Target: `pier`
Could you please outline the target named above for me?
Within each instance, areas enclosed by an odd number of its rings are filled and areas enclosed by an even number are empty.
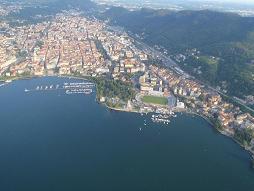
[[[167,115],[152,115],[152,116],[151,120],[156,123],[160,123],[169,124],[170,122],[171,121],[167,118],[171,117]]]
[[[74,83],[68,83],[66,82],[62,84],[64,85],[55,84],[57,85],[52,84],[48,85],[38,85],[36,88],[32,89],[26,89],[23,91],[27,92],[44,91],[52,91],[61,90],[65,90],[65,93],[69,95],[74,94],[83,94],[87,95],[92,93],[93,91],[94,84],[90,82],[81,82],[77,83],[73,82]]]

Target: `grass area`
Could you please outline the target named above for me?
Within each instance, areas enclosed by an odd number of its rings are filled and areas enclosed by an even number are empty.
[[[23,75],[9,76],[0,76],[0,82],[4,82],[8,80],[12,80],[11,81],[20,79],[24,79],[33,77],[35,77],[29,74],[21,74]]]
[[[210,65],[218,65],[218,60],[215,59],[208,56],[200,56],[199,60],[200,58],[200,62],[201,61],[206,63]]]
[[[144,96],[142,100],[144,101],[142,102],[148,103],[162,105],[167,105],[168,103],[168,102],[167,98],[163,97],[149,96]]]
[[[118,98],[123,101],[126,102],[129,100],[134,99],[136,93],[131,83],[123,82],[119,80],[111,80],[104,78],[93,78],[93,81],[96,83],[97,95],[98,98],[102,97],[111,98]]]
[[[22,79],[22,77],[14,76],[9,77],[1,76],[0,77],[0,82],[5,82],[9,80],[10,81],[16,80],[20,78]]]

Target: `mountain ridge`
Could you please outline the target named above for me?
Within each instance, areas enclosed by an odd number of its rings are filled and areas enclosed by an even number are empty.
[[[254,59],[254,18],[250,17],[242,17],[236,14],[230,13],[218,12],[209,10],[193,11],[188,10],[175,12],[173,11],[167,11],[144,9],[134,11],[130,11],[123,8],[114,7],[103,13],[103,17],[110,20],[110,24],[122,26],[127,30],[142,37],[145,42],[151,46],[158,45],[163,47],[172,54],[184,54],[191,49],[197,49],[202,52],[202,56],[215,57],[219,59],[217,67],[211,67],[208,61],[197,59],[199,56],[191,56],[184,62],[178,63],[182,68],[199,79],[205,81],[214,86],[225,86],[225,90],[229,92],[229,94],[241,97],[254,94],[254,65],[252,64]],[[198,74],[193,70],[198,68],[202,68],[199,70],[203,74]]]

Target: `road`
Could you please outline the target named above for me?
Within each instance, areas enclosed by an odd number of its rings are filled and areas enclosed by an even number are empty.
[[[208,90],[216,92],[226,97],[230,97],[231,98],[236,102],[247,109],[252,112],[254,112],[254,109],[251,108],[247,105],[227,95],[221,91],[213,87],[208,84],[204,83],[204,82],[199,80],[185,72],[181,70],[177,63],[174,61],[168,56],[167,56],[159,51],[146,44],[138,39],[132,34],[128,34],[142,50],[151,55],[157,58],[160,58],[165,66],[174,71],[178,74],[182,76],[187,79],[191,79],[202,85],[206,86],[206,87]]]
[[[232,99],[240,105],[245,107],[247,109],[252,112],[254,112],[254,110],[247,105],[242,103],[221,91],[215,88],[204,82],[199,80],[192,76],[182,70],[181,69],[175,61],[174,61],[168,56],[150,46],[145,43],[140,39],[136,37],[133,33],[129,32],[128,31],[128,36],[135,42],[136,46],[145,52],[146,54],[151,55],[156,58],[157,58],[161,59],[164,65],[184,78],[193,80],[200,84],[201,85],[205,86],[207,89],[207,90],[219,93],[221,95],[232,98]],[[125,30],[121,27],[109,27],[116,32],[122,33]]]

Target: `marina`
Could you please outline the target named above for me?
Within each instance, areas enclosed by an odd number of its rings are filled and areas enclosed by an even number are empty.
[[[68,89],[68,91],[67,89],[65,93],[68,94],[87,94],[87,95],[92,93],[94,91],[91,89]]]
[[[249,191],[254,189],[253,172],[249,167],[249,154],[240,148],[239,145],[214,131],[208,122],[199,117],[179,112],[170,114],[145,113],[141,114],[122,112],[111,112],[105,107],[96,103],[96,95],[86,96],[82,94],[75,96],[68,96],[62,88],[67,79],[52,78],[39,78],[28,81],[16,81],[11,85],[7,85],[0,89],[1,113],[2,124],[0,129],[2,157],[0,159],[2,181],[0,185],[0,190],[19,190],[26,187],[29,181],[29,188],[23,190],[38,190],[38,184],[43,188],[38,191],[48,190],[53,183],[57,190],[68,190],[69,183],[76,185],[72,190],[112,190],[112,185],[116,184],[119,177],[123,181],[114,190],[122,190],[122,184],[126,185],[143,183],[139,190],[147,190],[147,186],[155,190],[177,190],[192,190],[223,191],[229,189],[233,191],[245,190]],[[48,86],[47,90],[43,93],[39,91],[24,93],[24,88],[36,90],[36,86],[43,87]],[[54,84],[53,90],[58,83],[60,90],[56,90],[67,96],[56,96],[49,87]],[[171,120],[169,124],[158,122],[152,123],[151,118],[153,114],[155,118]],[[66,182],[66,177],[72,172],[83,172],[77,174]],[[196,180],[200,180],[202,189],[197,189],[195,185]],[[180,184],[176,181],[181,175],[181,182],[188,182],[188,184]],[[220,181],[230,186],[220,188]],[[123,190],[133,190],[132,185]],[[152,183],[156,179],[156,186]],[[8,100],[13,100],[11,105]],[[176,113],[178,118],[173,118]],[[84,179],[89,180],[84,184]],[[135,182],[131,177],[135,177]],[[9,184],[10,180],[14,183]],[[125,169],[134,169],[129,171]]]
[[[27,92],[44,91],[49,91],[64,90],[67,95],[77,94],[81,94],[88,95],[92,93],[93,93],[93,89],[95,85],[93,83],[89,82],[76,82],[70,83],[64,82],[63,85],[56,84],[44,85],[38,85],[36,88],[32,89],[27,89],[27,88],[23,91]]]
[[[170,122],[170,118],[175,117],[173,118],[177,117],[177,114],[173,113],[175,112],[169,111],[168,114],[161,113],[155,112],[156,113],[151,116],[151,121],[154,123],[159,123],[168,125],[171,121]],[[147,121],[145,118],[144,123],[145,127],[147,125]],[[145,114],[141,113],[141,117],[142,116]]]
[[[156,123],[160,123],[169,124],[170,122],[169,117],[171,116],[165,115],[159,114],[161,115],[152,115],[151,120]]]

